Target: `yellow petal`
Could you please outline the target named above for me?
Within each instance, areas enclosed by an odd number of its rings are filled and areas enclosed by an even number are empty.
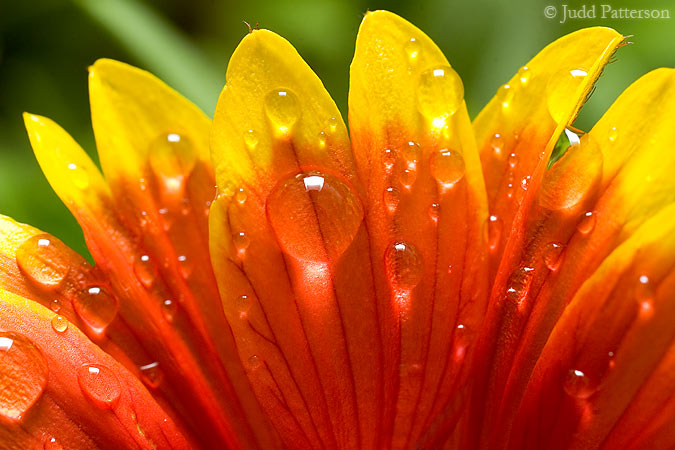
[[[501,235],[491,254],[491,266],[493,277],[509,236],[513,228],[512,224],[520,203],[532,201],[531,192],[536,191],[547,165],[553,147],[565,126],[572,122],[602,71],[623,39],[620,34],[609,28],[596,27],[580,30],[565,36],[550,44],[519,70],[497,93],[478,115],[473,124],[482,163],[489,202],[490,214],[498,219]]]
[[[366,13],[360,28],[350,74],[349,117],[353,148],[361,180],[365,183],[367,216],[382,333],[388,341],[400,341],[400,349],[384,349],[385,360],[383,428],[384,446],[408,447],[416,442],[462,385],[461,370],[472,335],[481,322],[487,293],[487,274],[485,269],[487,205],[479,158],[465,104],[462,82],[441,51],[423,32],[397,15],[384,11]]]

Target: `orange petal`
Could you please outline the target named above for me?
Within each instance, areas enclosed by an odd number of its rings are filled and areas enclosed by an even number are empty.
[[[234,343],[222,310],[214,276],[210,268],[207,237],[208,208],[214,195],[213,176],[207,149],[208,119],[193,106],[150,74],[117,62],[103,60],[96,63],[90,71],[93,122],[108,186],[82,149],[55,123],[39,116],[26,116],[26,123],[36,155],[52,185],[80,222],[100,276],[108,280],[106,288],[119,304],[119,315],[127,333],[116,333],[110,328],[107,335],[128,353],[136,370],[157,397],[173,403],[181,417],[205,446],[224,441],[233,447],[275,446],[278,442],[254,397],[236,354]],[[78,177],[72,177],[72,167],[77,167]]]
[[[533,192],[535,202],[522,212],[522,233],[511,237],[494,287],[485,332],[480,341],[483,357],[475,366],[481,379],[474,392],[474,406],[484,397],[489,400],[484,410],[475,416],[473,426],[494,431],[484,436],[483,445],[495,445],[509,434],[529,378],[550,333],[562,312],[582,284],[614,249],[638,230],[640,226],[675,200],[675,186],[670,175],[675,163],[675,157],[662,149],[674,145],[675,133],[667,122],[675,111],[674,70],[660,69],[643,77],[625,91],[589,134],[583,136],[579,145],[571,147],[545,175],[539,189]],[[625,139],[617,138],[619,130]]]
[[[188,444],[174,425],[139,381],[122,366],[92,343],[74,326],[62,317],[36,303],[0,289],[0,407],[0,438],[3,448],[125,448],[154,449],[158,448],[189,449]]]
[[[246,36],[233,54],[227,70],[227,84],[219,100],[213,125],[211,145],[219,192],[210,216],[211,252],[225,310],[256,395],[289,448],[373,448],[376,437],[381,374],[376,317],[369,268],[367,231],[363,223],[363,208],[346,130],[336,107],[319,80],[288,42],[270,31],[256,30]]]
[[[353,146],[360,178],[366,183],[365,206],[382,335],[385,346],[384,406],[381,445],[404,448],[433,437],[433,431],[451,429],[458,416],[453,413],[463,383],[474,336],[482,321],[487,293],[486,249],[487,205],[480,164],[464,100],[462,82],[440,50],[423,32],[394,14],[383,10],[367,14],[360,28],[350,77],[349,116]]]

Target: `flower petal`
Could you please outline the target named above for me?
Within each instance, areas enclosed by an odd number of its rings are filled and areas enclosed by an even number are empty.
[[[360,177],[365,184],[366,221],[371,241],[372,260],[385,354],[384,400],[382,445],[406,448],[416,444],[421,439],[432,439],[430,428],[441,430],[453,427],[457,414],[440,414],[446,407],[454,412],[465,377],[465,370],[475,333],[481,325],[487,294],[486,250],[487,204],[479,159],[465,104],[462,82],[440,50],[424,33],[400,17],[384,10],[366,14],[358,35],[350,79],[349,118],[354,152]]]
[[[207,148],[209,120],[192,105],[150,74],[117,62],[103,60],[96,63],[90,73],[93,123],[108,187],[82,149],[54,122],[35,116],[28,116],[26,122],[36,155],[52,185],[80,222],[101,278],[108,279],[107,288],[118,301],[120,318],[129,328],[127,335],[109,336],[130,355],[136,370],[157,396],[171,402],[205,447],[224,442],[233,447],[276,446],[278,441],[255,399],[237,356],[232,337],[221,307],[214,275],[210,268],[207,235],[208,208],[214,196],[213,175]],[[71,176],[72,165],[84,175],[79,178]]]
[[[5,448],[125,448],[154,449],[159,448],[186,449],[190,447],[176,427],[137,379],[122,366],[92,343],[74,326],[65,319],[34,302],[0,289],[0,397],[0,440]]]
[[[624,38],[617,32],[609,28],[595,27],[580,30],[560,38],[546,47],[514,75],[482,110],[473,123],[483,168],[489,204],[490,213],[495,219],[491,250],[491,279],[493,279],[510,235],[517,227],[512,226],[520,205],[532,201],[532,195],[526,194],[536,191],[549,160],[553,147],[564,128],[573,121],[603,69]]]
[[[578,146],[574,146],[546,173],[532,205],[521,213],[524,218],[522,235],[511,239],[493,290],[486,331],[480,342],[484,357],[476,366],[481,378],[474,393],[474,402],[486,396],[489,400],[485,410],[475,416],[473,426],[491,428],[494,434],[486,435],[484,444],[506,441],[531,373],[546,341],[560,315],[583,283],[615,248],[639,230],[641,225],[675,201],[675,187],[671,175],[675,162],[675,155],[662,151],[675,143],[675,130],[668,124],[675,110],[675,70],[659,69],[644,76],[625,91]]]
[[[211,252],[226,315],[231,323],[242,361],[247,363],[248,374],[259,400],[290,448],[373,448],[376,435],[380,371],[377,326],[369,268],[367,232],[363,224],[363,206],[346,130],[334,103],[314,73],[286,40],[267,30],[255,30],[246,36],[233,54],[227,70],[227,84],[219,99],[212,130],[211,148],[214,161],[219,194],[210,211]]]

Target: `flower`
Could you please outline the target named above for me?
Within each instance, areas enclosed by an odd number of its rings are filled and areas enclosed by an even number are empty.
[[[89,71],[92,122],[105,179],[87,155],[54,121],[26,113],[25,122],[37,158],[49,181],[80,223],[96,266],[92,266],[51,235],[3,217],[0,225],[0,438],[4,448],[426,448],[671,448],[674,442],[675,232],[675,154],[666,150],[675,142],[675,71],[656,69],[632,84],[588,133],[576,134],[570,125],[624,36],[604,27],[579,30],[552,43],[518,71],[471,123],[465,106],[462,82],[438,48],[421,31],[391,12],[368,12],[360,28],[350,75],[349,131],[323,85],[286,40],[266,30],[251,31],[233,54],[213,123],[193,105],[146,72],[109,60],[98,60]],[[563,132],[572,145],[549,167],[555,146]]]

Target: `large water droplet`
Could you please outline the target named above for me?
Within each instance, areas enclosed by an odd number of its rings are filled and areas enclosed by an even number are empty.
[[[160,367],[158,362],[151,362],[153,363],[146,364],[139,367],[141,378],[145,385],[153,389],[155,389],[160,385],[163,380],[163,373]]]
[[[67,251],[65,245],[55,238],[47,234],[38,234],[26,239],[17,250],[16,257],[17,264],[21,270],[32,282],[45,289],[53,289],[57,287],[62,283],[69,271],[69,266],[66,259]]]
[[[570,369],[568,372],[564,380],[563,387],[564,391],[570,396],[581,399],[585,399],[591,396],[595,391],[590,379],[583,371],[576,369]]]
[[[266,114],[272,125],[280,135],[284,136],[289,134],[292,128],[299,118],[301,113],[299,101],[297,97],[292,91],[285,89],[274,89],[266,95],[264,105]]]
[[[268,218],[283,250],[299,259],[320,262],[336,259],[347,249],[354,239],[361,225],[363,218],[363,206],[357,194],[345,183],[336,176],[319,172],[306,172],[288,178],[279,183],[270,194],[266,205]]]
[[[573,70],[565,70],[561,72],[553,74],[549,79],[546,90],[548,110],[551,116],[556,123],[560,123],[565,119],[565,115],[571,112],[572,104],[576,102],[576,94],[579,88],[584,81],[587,75],[586,70],[577,68]]]
[[[465,163],[461,152],[453,149],[442,149],[433,153],[430,158],[430,170],[433,177],[440,183],[444,185],[452,185],[463,178],[465,171]]]
[[[47,383],[48,373],[47,361],[41,352],[30,339],[20,333],[0,331],[0,416],[11,422],[20,421],[41,396]]]
[[[599,186],[603,170],[603,156],[597,142],[587,134],[582,137],[580,144],[571,146],[564,154],[550,169],[546,171],[541,186],[539,196],[539,202],[542,207],[549,210],[569,209],[575,207],[593,196]]]
[[[101,334],[113,320],[117,313],[118,306],[115,298],[108,293],[103,287],[96,286],[92,286],[79,293],[73,300],[73,304],[75,311],[83,322],[96,334]]]
[[[417,91],[417,105],[420,112],[425,118],[429,120],[434,128],[441,129],[446,125],[447,118],[453,115],[462,104],[464,96],[464,88],[461,80],[457,73],[449,66],[440,66],[426,71],[421,74],[418,82]]]
[[[77,373],[79,386],[84,395],[100,409],[114,409],[121,395],[121,388],[120,383],[114,371],[105,366],[97,364],[87,364],[80,367]]]
[[[562,257],[563,253],[565,247],[564,244],[551,242],[552,243],[547,244],[543,252],[543,258],[545,263],[549,270],[553,271],[557,271],[561,264],[563,259]]]
[[[185,179],[190,173],[196,164],[197,157],[197,153],[194,145],[188,137],[174,132],[170,132],[161,135],[151,143],[148,158],[152,169],[168,195],[181,195],[184,189]]]
[[[385,253],[385,266],[388,278],[395,289],[406,290],[411,290],[421,281],[424,270],[422,258],[415,246],[407,242],[399,241],[389,246]]]
[[[59,315],[55,315],[52,319],[51,322],[52,328],[58,333],[63,333],[67,330],[68,326],[68,321],[64,317]]]

